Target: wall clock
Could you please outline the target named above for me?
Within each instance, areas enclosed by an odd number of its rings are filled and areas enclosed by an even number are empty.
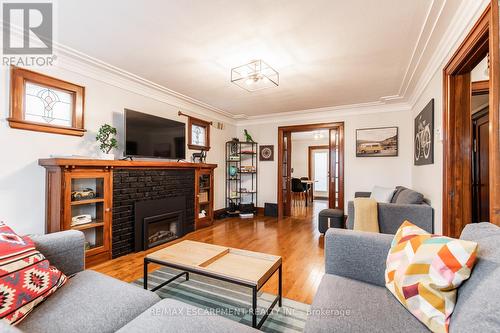
[[[260,156],[259,160],[262,161],[273,161],[274,159],[274,145],[261,145],[259,148],[259,156]]]

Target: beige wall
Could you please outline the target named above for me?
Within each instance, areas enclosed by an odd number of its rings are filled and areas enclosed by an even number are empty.
[[[292,176],[299,178],[308,176],[308,170],[309,146],[328,145],[328,139],[326,138],[319,140],[293,140],[292,136],[292,154],[291,158],[293,171]]]

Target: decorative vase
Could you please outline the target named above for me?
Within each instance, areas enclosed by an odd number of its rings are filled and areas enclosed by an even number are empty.
[[[237,173],[237,169],[238,170],[236,166],[230,166],[229,169],[229,173],[230,177],[235,177]]]

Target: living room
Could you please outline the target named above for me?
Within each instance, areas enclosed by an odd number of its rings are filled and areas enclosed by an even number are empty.
[[[182,1],[120,2],[57,0],[32,3],[2,0],[3,38],[0,140],[5,148],[0,165],[0,332],[195,332],[265,331],[270,332],[458,331],[499,332],[498,309],[499,252],[494,248],[500,236],[500,144],[499,99],[500,59],[498,2],[485,0],[325,1]]]

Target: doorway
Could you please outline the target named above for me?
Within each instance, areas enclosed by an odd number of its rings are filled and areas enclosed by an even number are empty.
[[[277,191],[278,217],[291,216],[292,212],[292,153],[293,149],[292,138],[292,133],[319,131],[327,132],[327,167],[326,186],[320,185],[320,189],[326,189],[328,197],[328,208],[344,209],[344,122],[336,122],[334,123],[328,123],[304,125],[286,126],[278,128],[278,172]],[[313,180],[313,175],[308,173],[308,177],[311,181],[311,185],[316,188],[312,191],[313,196],[321,179]],[[318,159],[324,159],[325,155],[319,155]],[[309,160],[309,171],[313,161]],[[322,172],[318,164],[318,173]]]
[[[472,222],[486,222],[490,221],[489,214],[489,155],[489,108],[487,106],[482,109],[472,114],[473,151],[472,166],[472,183],[473,187],[472,198]]]
[[[329,145],[319,145],[317,146],[310,146],[308,150],[308,178],[314,181],[314,185],[312,189],[312,194],[314,199],[324,200],[328,200],[329,185],[328,176],[329,152]]]
[[[443,233],[448,236],[459,237],[466,224],[488,218],[489,222],[500,224],[500,194],[497,186],[500,176],[497,172],[499,168],[499,126],[498,122],[500,97],[498,91],[500,76],[499,29],[499,10],[497,1],[493,0],[443,70],[444,94],[443,140]],[[489,105],[487,113],[472,116],[474,96],[485,91],[489,93],[488,101]],[[482,62],[487,62],[488,81],[474,82],[474,69]],[[482,146],[477,146],[477,140],[481,140]]]

